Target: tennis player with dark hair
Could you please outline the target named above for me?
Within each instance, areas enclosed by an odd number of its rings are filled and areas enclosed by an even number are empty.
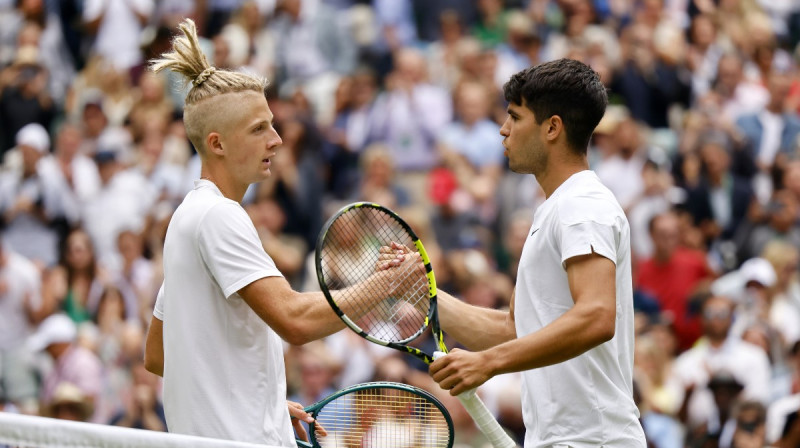
[[[168,68],[184,76],[193,85],[186,98],[183,118],[186,130],[202,161],[201,177],[174,213],[168,228],[164,248],[164,283],[158,296],[146,344],[145,362],[147,369],[164,377],[163,397],[167,426],[171,432],[287,447],[296,446],[289,415],[309,422],[310,418],[298,403],[290,403],[288,413],[282,338],[293,345],[324,337],[344,327],[321,293],[295,293],[264,250],[253,224],[240,203],[249,185],[269,177],[271,161],[282,142],[273,125],[273,116],[265,97],[266,80],[249,74],[212,68],[200,50],[194,23],[188,19],[179,26],[183,35],[173,40],[173,50],[151,66],[157,72]],[[366,291],[379,291],[388,296],[409,285],[392,283],[393,269],[382,269],[357,287],[356,297],[374,301],[382,298]],[[416,261],[407,258],[407,262],[389,261],[396,269],[415,269]]]
[[[497,374],[522,371],[522,407],[526,428],[525,447],[610,447],[646,447],[646,442],[633,398],[632,381],[634,339],[630,239],[629,223],[616,199],[588,167],[587,149],[592,132],[603,116],[608,101],[606,90],[597,73],[581,62],[563,59],[534,66],[516,74],[503,86],[509,115],[501,130],[511,171],[533,174],[548,198],[537,210],[519,264],[517,283],[509,311],[490,310],[469,305],[447,294],[440,294],[439,310],[442,328],[471,351],[454,350],[431,365],[430,373],[440,386],[455,395],[479,386]]]

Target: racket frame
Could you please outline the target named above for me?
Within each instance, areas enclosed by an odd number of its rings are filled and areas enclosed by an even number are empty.
[[[326,299],[334,311],[347,326],[362,337],[373,343],[395,349],[415,356],[427,364],[431,364],[434,360],[432,355],[406,344],[419,337],[430,326],[438,351],[448,353],[443,341],[443,333],[439,325],[437,299],[438,289],[429,256],[421,241],[414,231],[401,217],[391,210],[379,204],[368,202],[356,202],[343,207],[326,222],[317,240],[315,255],[316,271],[319,284]],[[334,299],[323,274],[322,261],[322,251],[328,232],[338,218],[347,213],[360,208],[371,208],[383,213],[390,217],[406,231],[413,242],[424,264],[428,286],[429,310],[423,324],[417,332],[402,341],[386,341],[375,337],[369,334],[343,312]]]
[[[320,442],[316,439],[316,419],[319,414],[327,404],[345,395],[356,393],[368,390],[374,390],[391,389],[403,391],[421,397],[435,406],[442,414],[446,422],[448,430],[448,442],[446,448],[452,448],[454,441],[454,427],[452,419],[449,413],[443,404],[430,393],[420,388],[405,384],[392,382],[379,381],[357,384],[338,391],[309,406],[305,407],[304,411],[311,415],[315,420],[309,426],[309,442],[295,440],[299,448],[321,448]]]

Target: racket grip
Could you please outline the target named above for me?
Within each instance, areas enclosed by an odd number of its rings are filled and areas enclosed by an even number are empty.
[[[515,448],[517,444],[503,429],[477,394],[475,389],[470,389],[456,396],[460,401],[480,430],[489,440],[494,448]],[[446,355],[446,353],[437,351],[433,355],[434,360]]]

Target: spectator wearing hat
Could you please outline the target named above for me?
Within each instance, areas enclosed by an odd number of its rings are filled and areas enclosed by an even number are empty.
[[[53,361],[53,369],[44,376],[40,396],[40,400],[45,406],[54,402],[60,384],[66,382],[75,386],[92,406],[97,407],[97,401],[104,383],[104,378],[102,364],[96,354],[76,342],[77,336],[77,328],[74,322],[67,316],[63,314],[53,314],[42,321],[35,333],[28,340],[28,348],[34,352],[46,351]]]
[[[50,138],[45,128],[35,122],[21,128],[16,137],[17,146],[15,152],[7,154],[8,164],[14,168],[0,175],[0,207],[5,228],[3,237],[9,247],[42,266],[54,265],[58,259],[59,232],[54,226],[65,219],[62,199],[63,187],[55,176],[56,167],[50,152]],[[18,156],[20,160],[18,168],[15,160]]]
[[[730,332],[733,321],[734,302],[723,296],[711,296],[704,301],[702,308],[703,337],[690,349],[678,356],[673,366],[673,374],[686,388],[687,392],[683,400],[684,422],[693,427],[711,422],[708,431],[713,432],[720,429],[730,415],[722,415],[721,411],[728,409],[728,402],[722,403],[722,399],[731,397],[714,394],[725,390],[714,390],[713,373],[725,370],[741,385],[742,398],[768,403],[770,395],[770,372],[769,359],[763,350],[734,336]]]
[[[703,421],[689,424],[689,435],[687,439],[687,445],[694,446],[698,443],[707,443],[711,441],[720,448],[730,448],[734,432],[736,428],[735,409],[740,400],[743,387],[742,383],[729,371],[724,369],[710,371],[710,377],[706,386],[712,397],[711,412]]]
[[[53,418],[64,420],[84,422],[88,421],[94,411],[93,401],[80,387],[68,382],[62,382],[57,385],[50,401],[45,406],[43,410],[42,415]]]

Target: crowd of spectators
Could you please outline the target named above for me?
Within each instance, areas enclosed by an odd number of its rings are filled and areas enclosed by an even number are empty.
[[[789,0],[0,0],[0,410],[164,431],[159,379],[142,368],[143,339],[162,277],[161,254],[169,217],[199,176],[199,160],[186,137],[180,114],[187,87],[147,70],[147,61],[167,50],[178,21],[191,16],[199,26],[203,48],[213,66],[255,72],[270,79],[268,98],[283,144],[272,161],[271,178],[248,189],[244,203],[270,256],[297,290],[317,289],[311,253],[324,220],[342,205],[355,200],[375,201],[394,209],[407,219],[428,247],[440,287],[475,305],[507,308],[521,251],[537,206],[545,199],[534,178],[508,171],[498,130],[506,115],[501,87],[511,74],[531,65],[567,56],[592,65],[608,88],[611,103],[590,144],[589,164],[625,208],[631,226],[636,314],[635,391],[651,447],[799,447],[800,435],[800,3]],[[375,379],[407,382],[430,389],[443,399],[453,415],[458,447],[483,447],[486,443],[461,407],[433,384],[423,365],[394,351],[376,348],[349,331],[315,343],[286,347],[289,395],[307,406],[337,388]],[[518,377],[504,374],[480,388],[484,399],[508,431],[523,440]]]

